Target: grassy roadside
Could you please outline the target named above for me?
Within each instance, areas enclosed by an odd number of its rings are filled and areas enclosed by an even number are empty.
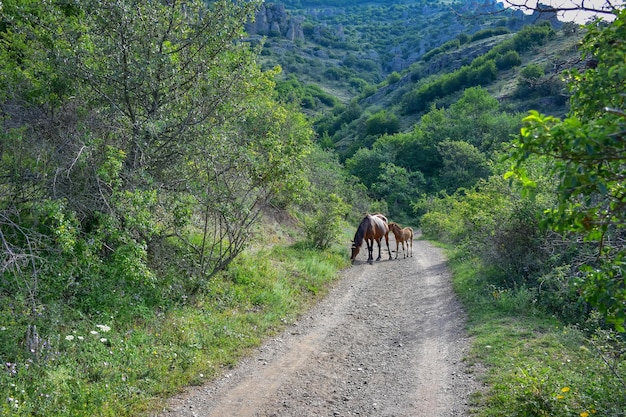
[[[222,274],[210,280],[194,299],[178,300],[156,311],[147,311],[140,316],[130,317],[108,312],[101,314],[99,322],[64,311],[58,318],[55,335],[47,338],[43,356],[19,363],[5,362],[5,372],[0,372],[0,416],[138,416],[159,408],[164,398],[191,384],[201,384],[234,364],[265,338],[278,332],[295,319],[302,310],[325,294],[329,284],[338,277],[338,271],[349,263],[345,247],[336,247],[323,252],[300,245],[277,244],[243,254]],[[11,323],[0,323],[0,338],[9,336]]]
[[[586,328],[596,328],[597,324],[564,325],[552,315],[535,307],[537,295],[524,289],[502,291],[491,285],[478,268],[476,259],[461,258],[448,248],[455,289],[468,314],[468,330],[474,341],[469,361],[486,365],[484,393],[475,394],[474,415],[482,417],[511,416],[624,416],[626,412],[626,387],[624,379],[626,368],[623,347],[613,333],[606,331],[588,333]]]

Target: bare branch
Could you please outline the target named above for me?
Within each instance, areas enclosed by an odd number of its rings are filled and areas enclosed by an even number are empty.
[[[601,14],[611,15],[616,10],[617,10],[624,5],[616,6],[612,0],[605,0],[601,3],[583,0],[560,0],[557,5],[551,4],[545,4],[531,0],[516,1],[514,0],[505,0],[505,3],[516,9],[539,12],[540,13],[555,13],[573,11],[583,11]]]

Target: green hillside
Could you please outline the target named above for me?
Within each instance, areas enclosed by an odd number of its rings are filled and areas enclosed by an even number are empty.
[[[559,78],[562,70],[581,64],[576,45],[582,35],[575,25],[563,24],[545,16],[530,16],[502,9],[502,5],[480,6],[473,3],[408,2],[355,4],[348,2],[328,8],[306,2],[306,7],[287,2],[284,11],[281,5],[267,5],[267,10],[280,9],[283,20],[302,28],[301,36],[289,41],[277,31],[266,35],[261,62],[266,68],[281,65],[283,82],[279,82],[278,91],[282,98],[299,103],[304,111],[316,119],[315,125],[319,137],[325,137],[324,146],[336,148],[345,160],[360,147],[371,145],[374,140],[365,133],[365,123],[368,117],[382,109],[398,119],[398,131],[409,131],[420,117],[433,103],[440,107],[449,105],[459,98],[464,86],[481,85],[508,110],[524,112],[533,108],[558,116],[566,112],[567,94]],[[468,81],[463,73],[455,82],[451,74],[465,66],[479,66],[481,59],[498,61],[495,73],[483,66],[483,80]],[[410,99],[410,92],[438,77],[447,77],[445,90],[433,97]],[[551,22],[554,33],[515,41],[516,33],[526,26],[542,25]],[[542,74],[529,74],[534,69]]]
[[[269,69],[279,64],[282,70],[276,89],[280,99],[298,105],[312,119],[319,146],[335,151],[350,173],[364,184],[371,199],[380,202],[383,210],[399,220],[408,221],[414,217],[412,205],[427,195],[445,189],[448,193],[469,186],[493,172],[493,168],[479,168],[473,173],[462,174],[464,181],[447,171],[449,163],[440,148],[443,141],[466,142],[476,149],[479,167],[495,158],[502,145],[518,133],[523,114],[532,109],[557,116],[567,113],[569,94],[562,79],[563,70],[585,67],[577,47],[584,32],[575,24],[565,24],[545,15],[527,15],[504,9],[498,4],[411,2],[351,4],[324,7],[303,2],[300,6],[268,4],[257,14],[258,25],[248,26],[253,41],[266,37],[261,50],[261,64]],[[505,124],[483,123],[471,132],[475,117],[458,108],[477,106]],[[429,119],[448,117],[452,124],[447,128],[439,122],[429,129]],[[404,187],[394,183],[398,172],[407,179]],[[430,132],[429,139],[420,139],[424,125]],[[471,98],[464,92],[469,88],[480,88]],[[406,189],[401,198],[394,189]],[[474,100],[491,103],[483,107]],[[389,184],[381,184],[381,178],[388,178]]]
[[[513,32],[537,19],[505,10],[498,4],[430,1],[412,2],[395,2],[339,3],[324,7],[306,2],[307,7],[295,8],[289,4],[273,3],[266,4],[263,12],[257,17],[257,21],[268,21],[266,28],[247,27],[253,36],[267,36],[263,54],[265,64],[280,64],[286,77],[295,73],[300,81],[319,83],[341,99],[348,99],[369,86],[375,86],[393,72],[403,72],[423,57],[430,58],[440,48],[460,36],[489,37],[495,34]],[[294,30],[288,33],[287,26],[293,26]]]

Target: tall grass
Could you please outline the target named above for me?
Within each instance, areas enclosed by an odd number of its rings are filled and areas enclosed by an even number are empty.
[[[500,289],[492,285],[479,260],[449,250],[455,288],[469,315],[468,330],[474,341],[469,361],[486,364],[485,391],[476,397],[474,415],[481,417],[576,416],[624,416],[626,412],[626,353],[624,339],[614,332],[601,329],[593,314],[587,322],[576,325],[565,324],[555,315],[538,306],[535,292],[523,286],[516,289]]]
[[[86,317],[75,311],[59,308],[50,319],[31,331],[37,334],[26,339],[35,340],[38,334],[44,335],[32,351],[16,341],[24,339],[24,327],[19,327],[15,318],[21,302],[17,300],[0,308],[0,354],[4,369],[0,373],[0,415],[25,416],[136,416],[158,407],[165,397],[190,384],[201,384],[231,366],[265,338],[279,331],[296,318],[301,311],[324,294],[328,284],[338,276],[337,271],[348,264],[347,253],[343,247],[322,251],[310,249],[303,245],[277,246],[243,254],[223,273],[210,280],[193,296],[170,300],[162,305],[150,308],[138,302],[133,314],[105,311]]]

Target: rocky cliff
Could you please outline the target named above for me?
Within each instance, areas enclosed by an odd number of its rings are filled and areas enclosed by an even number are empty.
[[[304,39],[304,35],[302,27],[302,18],[296,18],[291,16],[285,8],[284,4],[263,4],[260,8],[256,15],[254,22],[247,23],[245,27],[246,31],[249,35],[272,36],[285,38],[289,40]]]

